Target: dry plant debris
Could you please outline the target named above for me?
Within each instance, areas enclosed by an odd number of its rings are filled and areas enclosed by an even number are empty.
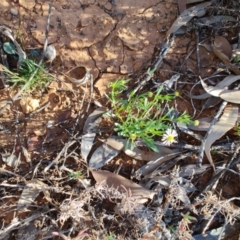
[[[0,239],[32,240],[39,239],[97,239],[112,240],[137,239],[141,240],[168,239],[176,240],[195,239],[239,239],[240,204],[239,107],[240,54],[239,23],[239,1],[213,1],[194,0],[179,1],[139,0],[110,1],[104,0],[19,1],[2,0],[0,4],[0,195]],[[111,87],[123,79],[127,79],[115,95],[111,95]],[[147,141],[141,133],[154,120]],[[178,92],[177,97],[168,102],[164,97],[175,96]],[[133,132],[129,131],[133,122],[135,127]],[[181,116],[184,121],[175,121]],[[162,97],[153,102],[155,96]],[[144,123],[138,120],[145,117]],[[118,131],[124,125],[124,131]]]

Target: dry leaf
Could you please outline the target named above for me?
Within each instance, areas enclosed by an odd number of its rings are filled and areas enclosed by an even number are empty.
[[[207,108],[210,108],[215,106],[223,100],[219,97],[210,96],[212,97],[208,98],[206,102],[202,105],[202,110],[200,111],[202,111]]]
[[[178,0],[178,7],[180,14],[186,10],[186,8],[187,0]]]
[[[181,167],[181,171],[179,172],[179,176],[182,177],[191,177],[198,174],[201,174],[207,170],[207,168],[209,168],[212,166],[209,164],[205,164],[201,166],[201,168],[199,167],[195,164],[191,164]]]
[[[169,30],[168,29],[167,36],[168,36],[172,33],[176,32],[181,26],[185,25],[194,17],[200,17],[204,16],[206,12],[206,8],[212,3],[210,2],[205,2],[192,7],[186,10],[180,14],[180,15],[175,21]]]
[[[214,41],[214,44],[212,44],[212,48],[214,53],[228,68],[230,70],[236,74],[236,75],[240,75],[240,70],[234,66],[232,66],[229,58],[226,54],[228,54],[227,46],[225,51],[224,49],[224,53],[222,47],[221,49],[221,44],[216,41],[216,46]]]
[[[19,228],[17,233],[16,236],[16,240],[35,240],[37,235],[38,235],[38,230],[34,223],[34,221],[30,222],[31,223],[24,225],[23,223],[23,227]]]
[[[91,126],[92,123],[101,116],[107,111],[107,108],[103,107],[102,107],[100,108],[99,108],[93,111],[94,112],[90,114],[85,122],[83,130],[83,133],[85,133],[89,132],[89,130]]]
[[[89,162],[89,167],[93,169],[97,169],[103,166],[111,160],[116,156],[118,155],[120,151],[112,148],[105,143],[104,144],[97,148],[94,152]]]
[[[46,184],[45,184],[39,180],[35,179],[33,179],[29,181],[25,187],[18,202],[17,207],[19,209],[23,207],[27,207],[26,208],[31,205],[39,194],[41,192],[45,190],[44,187],[45,189]]]
[[[23,155],[24,155],[27,162],[31,162],[31,155],[26,148],[22,146],[21,148],[22,148]]]
[[[203,44],[199,43],[199,46],[201,46],[205,48],[208,52],[213,52],[212,46],[209,44]]]
[[[158,159],[157,160],[148,162],[148,163],[136,171],[134,175],[138,180],[140,176],[146,176],[153,172],[155,170],[159,167],[164,163],[167,161],[172,159],[178,155],[182,153],[180,152],[182,151],[175,149],[171,151],[173,152],[169,154],[161,157]]]
[[[200,18],[198,22],[199,22],[205,25],[211,25],[216,23],[229,22],[235,22],[237,21],[236,18],[232,17],[233,16],[220,15],[216,15],[218,16],[211,15],[211,16]]]
[[[216,97],[220,97],[220,96],[225,89],[227,87],[233,83],[238,80],[240,80],[240,76],[230,75],[226,77],[220,82],[215,86],[208,86],[201,78],[201,82],[204,89],[207,93],[211,95]]]
[[[227,59],[231,59],[232,53],[232,48],[230,44],[226,38],[222,36],[217,35],[214,40],[214,45],[215,49],[216,49],[220,52],[224,54],[229,58]]]
[[[92,148],[93,144],[96,134],[97,133],[88,133],[82,136],[81,145],[81,154],[84,160],[87,162],[87,158]]]
[[[4,162],[9,166],[13,168],[17,167],[19,165],[20,161],[20,154],[18,158],[15,154],[7,153],[1,153],[2,157],[2,161]]]
[[[149,151],[145,151],[138,149],[140,148],[134,147],[132,150],[128,149],[127,148],[127,140],[125,139],[123,139],[117,136],[112,136],[105,140],[105,142],[106,144],[117,150],[123,150],[125,154],[126,154],[131,157],[138,160],[149,161],[154,161],[166,155],[173,153],[174,151],[168,148],[161,146],[157,146],[158,152]]]
[[[140,203],[144,203],[148,201],[148,199],[152,199],[155,194],[155,192],[148,190],[133,182],[119,175],[110,172],[101,170],[97,171],[91,170],[92,173],[94,178],[98,184],[105,184],[110,188],[112,187],[117,189],[121,192],[125,193],[129,193],[132,197],[136,198],[136,202],[140,204]]]
[[[214,125],[212,129],[208,134],[206,139],[204,143],[204,150],[207,157],[211,165],[212,165],[214,169],[215,171],[215,166],[212,159],[210,152],[211,145],[218,139],[221,137],[228,131],[235,126],[236,122],[238,118],[238,106],[230,105],[228,105],[225,109],[223,113],[218,122]]]
[[[91,149],[96,135],[95,131],[93,131],[96,127],[97,125],[95,121],[100,117],[102,116],[102,114],[106,112],[106,108],[102,107],[97,109],[92,113],[90,114],[85,122],[83,129],[83,133],[86,135],[83,135],[81,143],[81,153],[83,158],[87,163],[87,158]]]
[[[240,97],[239,99],[240,94],[240,90],[225,90],[221,92],[220,97],[222,99],[228,102],[235,103],[239,104],[240,102]]]

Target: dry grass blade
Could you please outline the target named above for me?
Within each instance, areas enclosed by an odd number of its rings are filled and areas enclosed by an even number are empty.
[[[205,153],[210,163],[213,167],[215,170],[215,164],[214,166],[213,160],[210,153],[210,149],[212,144],[218,139],[222,136],[229,130],[234,127],[238,118],[238,106],[230,105],[228,105],[225,109],[222,116],[220,118],[218,122],[214,125],[212,129],[208,134],[204,144],[205,149],[204,150]]]

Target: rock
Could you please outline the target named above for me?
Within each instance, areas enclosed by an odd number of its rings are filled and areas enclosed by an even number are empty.
[[[18,10],[17,10],[13,8],[11,8],[10,11],[11,14],[15,16],[19,15],[18,14]]]

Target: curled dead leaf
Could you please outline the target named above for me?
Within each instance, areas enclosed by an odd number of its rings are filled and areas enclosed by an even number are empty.
[[[204,89],[207,93],[208,94],[213,95],[211,96],[219,97],[227,101],[234,103],[240,103],[238,96],[239,96],[240,91],[238,90],[226,90],[226,88],[236,81],[240,80],[240,76],[230,75],[226,77],[220,82],[215,86],[208,86],[201,78],[201,82]]]
[[[210,149],[212,145],[215,141],[221,137],[228,131],[235,126],[236,122],[238,118],[238,106],[232,105],[228,105],[225,109],[222,115],[219,120],[213,127],[211,131],[209,132],[208,133],[207,137],[204,143],[204,151],[210,163],[214,169],[215,171],[215,166],[213,162],[213,160],[211,156]]]

